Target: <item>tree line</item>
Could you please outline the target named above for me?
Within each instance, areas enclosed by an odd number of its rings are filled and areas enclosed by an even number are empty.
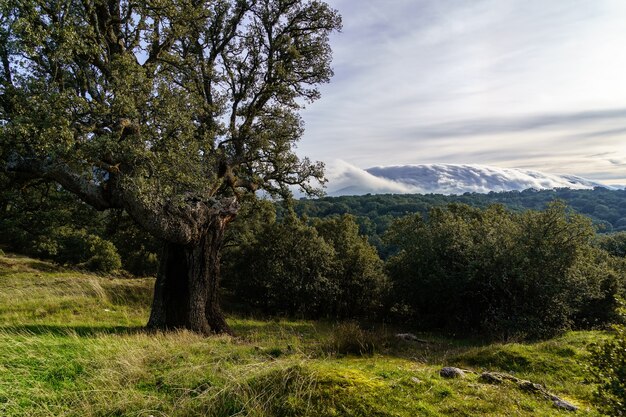
[[[570,189],[538,190],[530,189],[522,191],[492,192],[486,194],[474,193],[466,193],[462,195],[422,194],[344,196],[338,197],[327,197],[319,199],[302,199],[296,202],[295,211],[300,215],[312,217],[323,217],[344,214],[351,214],[356,216],[361,232],[369,237],[371,242],[385,255],[381,237],[395,218],[411,213],[420,213],[426,217],[431,207],[454,203],[460,203],[478,207],[486,207],[492,204],[501,204],[514,211],[532,210],[541,210],[554,200],[564,201],[571,209],[592,219],[594,224],[600,233],[608,233],[626,231],[626,190],[614,190],[598,187],[592,190],[574,190]]]
[[[485,207],[491,204],[502,204],[514,211],[520,211],[530,209],[541,210],[554,200],[564,201],[571,209],[592,219],[602,233],[626,231],[626,190],[613,190],[601,187],[586,190],[576,190],[565,188],[546,190],[529,189],[522,191],[516,191],[481,193],[467,193],[460,195],[422,194],[398,194],[328,197],[314,200],[302,199],[296,203],[295,210],[300,214],[315,217],[321,217],[337,214],[352,214],[358,217],[363,216],[372,221],[373,225],[364,225],[363,231],[368,231],[372,228],[386,230],[389,219],[410,213],[419,212],[426,215],[430,207],[451,203],[461,203],[478,207]]]

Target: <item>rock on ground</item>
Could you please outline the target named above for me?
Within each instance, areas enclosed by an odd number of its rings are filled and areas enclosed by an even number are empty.
[[[466,373],[462,370],[458,368],[452,367],[445,367],[441,369],[439,373],[441,377],[446,378],[464,378]]]

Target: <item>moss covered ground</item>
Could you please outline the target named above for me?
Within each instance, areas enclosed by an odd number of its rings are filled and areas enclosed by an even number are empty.
[[[141,329],[148,317],[152,279],[129,279],[91,275],[63,269],[41,261],[9,255],[0,257],[0,416],[450,416],[548,416],[571,415],[539,395],[520,390],[515,384],[491,385],[480,381],[478,373],[484,370],[505,372],[546,386],[553,393],[581,407],[576,415],[599,416],[590,401],[594,387],[586,382],[587,345],[607,337],[603,332],[571,332],[551,340],[534,343],[489,344],[470,340],[458,340],[430,334],[417,334],[422,342],[399,341],[392,335],[400,329],[381,328],[355,336],[353,326],[309,321],[233,318],[229,321],[237,336],[202,337],[185,331],[150,335]],[[445,380],[438,375],[442,366],[455,366],[475,371],[463,379]],[[374,353],[359,356],[354,344]]]

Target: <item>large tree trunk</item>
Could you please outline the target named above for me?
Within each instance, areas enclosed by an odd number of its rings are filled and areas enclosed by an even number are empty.
[[[219,305],[220,253],[227,221],[217,215],[210,221],[206,230],[197,242],[186,245],[167,242],[164,245],[156,282],[151,314],[147,328],[155,330],[188,329],[202,334],[219,333],[231,333]]]

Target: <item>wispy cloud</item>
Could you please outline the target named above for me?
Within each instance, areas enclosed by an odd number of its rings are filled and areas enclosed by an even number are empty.
[[[496,118],[473,119],[441,123],[433,125],[415,126],[411,137],[420,138],[456,137],[463,136],[490,135],[508,133],[531,132],[537,130],[564,128],[585,128],[593,124],[604,126],[608,124],[617,123],[623,126],[615,129],[601,130],[582,134],[579,136],[585,138],[597,136],[611,136],[626,133],[626,109],[615,109],[611,110],[600,110],[559,114],[547,114],[531,116]]]
[[[608,160],[626,160],[626,110],[624,106],[626,62],[623,46],[626,35],[626,2],[618,0],[450,0],[328,0],[344,16],[344,32],[333,38],[336,77],[323,91],[323,98],[304,112],[307,130],[299,152],[326,161],[338,157],[361,166],[431,162],[456,163],[485,163],[507,167],[525,166],[533,169],[584,175],[600,180],[626,182],[625,168]],[[588,155],[612,152],[611,158]]]

